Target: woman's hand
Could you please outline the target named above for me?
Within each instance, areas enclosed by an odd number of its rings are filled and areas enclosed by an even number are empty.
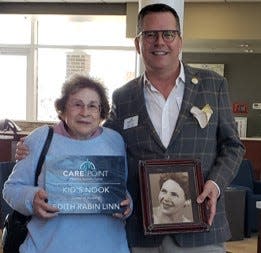
[[[48,201],[48,197],[46,191],[42,189],[38,190],[40,191],[37,191],[34,197],[33,202],[33,207],[34,213],[37,217],[42,218],[51,218],[58,215],[59,209],[52,206],[47,203]]]
[[[28,148],[24,143],[25,137],[24,137],[20,138],[20,139],[17,144],[16,149],[15,159],[17,160],[21,160],[25,158],[29,153],[29,149]]]
[[[127,198],[120,203],[120,206],[124,208],[124,212],[122,213],[114,213],[113,215],[114,217],[122,219],[123,218],[127,218],[130,214],[132,210],[130,206],[131,202],[131,201],[128,197],[127,195]]]

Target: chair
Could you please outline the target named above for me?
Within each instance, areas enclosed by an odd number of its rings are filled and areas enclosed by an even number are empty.
[[[230,229],[231,235],[230,241],[234,241],[243,240],[245,236],[245,230],[244,232],[245,224],[244,226],[245,218],[245,202],[246,191],[237,187],[227,187],[224,194],[225,198],[225,204],[227,220],[228,220]]]
[[[0,195],[1,193],[0,202],[0,229],[3,229],[3,227],[6,215],[10,212],[12,211],[11,207],[6,203],[2,196],[3,185],[8,178],[15,164],[16,163],[11,161],[9,162],[0,162]]]
[[[238,172],[231,184],[230,187],[234,187],[242,189],[246,191],[245,202],[246,200],[245,207],[245,220],[244,225],[245,237],[251,237],[251,232],[256,232],[258,229],[258,211],[256,207],[256,201],[260,201],[261,199],[261,182],[254,179],[254,169],[250,160],[246,159],[244,159],[241,164],[239,168]]]

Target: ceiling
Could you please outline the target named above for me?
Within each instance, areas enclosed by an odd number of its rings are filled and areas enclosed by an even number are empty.
[[[247,53],[245,54],[254,53],[261,53],[261,33],[259,38],[253,38],[255,39],[249,38],[246,42],[238,39],[224,39],[220,40],[214,39],[216,40],[206,39],[196,39],[184,40],[183,51],[186,52],[195,52],[228,53]],[[0,2],[24,2],[22,3],[31,2],[39,2],[46,3],[50,2],[65,3],[69,2],[74,3],[84,3],[82,2],[89,3],[137,3],[139,0],[0,0]],[[185,0],[185,2],[192,3],[233,3],[237,2],[244,3],[261,3],[261,0]]]
[[[76,2],[95,3],[123,3],[140,2],[137,0],[0,0],[0,2]],[[256,2],[261,2],[261,0],[185,0],[185,2],[198,3],[218,3],[224,2],[222,3],[237,2],[245,2],[243,3],[249,2],[247,3]]]

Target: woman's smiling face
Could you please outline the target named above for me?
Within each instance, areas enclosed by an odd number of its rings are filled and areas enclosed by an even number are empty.
[[[72,138],[83,140],[89,138],[95,133],[99,126],[101,121],[102,121],[100,113],[100,102],[101,104],[100,98],[98,94],[95,90],[88,88],[83,88],[73,94],[69,95],[68,102],[67,100],[65,112],[61,115],[63,120],[64,120],[68,127],[68,131]]]
[[[175,181],[171,179],[169,179],[163,183],[161,189],[159,193],[158,199],[160,204],[161,211],[165,214],[168,215],[172,215],[176,213],[185,206],[185,194],[183,190],[179,184]]]

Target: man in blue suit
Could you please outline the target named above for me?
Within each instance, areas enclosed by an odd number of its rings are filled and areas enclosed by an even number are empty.
[[[244,153],[244,148],[239,138],[231,109],[226,79],[212,71],[197,69],[188,66],[178,59],[182,48],[182,42],[179,18],[175,10],[165,4],[153,4],[143,8],[138,15],[138,34],[135,40],[136,49],[143,60],[145,67],[145,73],[120,88],[113,93],[112,110],[110,116],[105,125],[118,131],[123,137],[127,146],[129,172],[128,185],[134,204],[133,215],[127,220],[127,231],[129,243],[133,253],[154,252],[172,253],[187,252],[225,252],[224,242],[230,238],[229,226],[225,215],[224,198],[224,190],[234,178]],[[198,232],[184,233],[161,236],[144,236],[142,225],[142,220],[140,194],[138,182],[138,161],[150,159],[185,159],[183,158],[200,159],[205,180],[204,191],[196,198],[199,204],[206,200],[209,211],[208,222],[211,230],[207,232]]]

